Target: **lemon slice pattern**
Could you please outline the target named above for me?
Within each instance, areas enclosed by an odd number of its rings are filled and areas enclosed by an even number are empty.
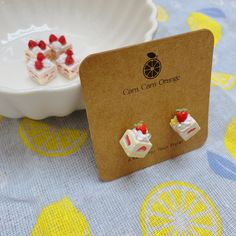
[[[169,16],[165,8],[160,5],[157,5],[157,20],[160,22],[165,22],[169,20]]]
[[[229,90],[231,89],[235,86],[236,82],[236,75],[234,75],[218,72],[214,72],[216,73],[212,73],[211,84],[213,86],[218,86],[225,90]]]
[[[227,127],[226,132],[224,138],[224,142],[226,147],[228,151],[233,157],[234,158],[236,159],[236,117],[234,117]]]
[[[214,45],[216,46],[220,39],[222,34],[222,28],[220,24],[216,21],[210,17],[201,13],[195,12],[194,12],[188,17],[187,22],[190,28],[190,30],[208,29],[209,30],[213,33],[214,37]]]
[[[81,131],[74,129],[63,128],[49,125],[45,123],[25,118],[21,120],[19,127],[19,134],[24,144],[30,149],[38,154],[48,157],[61,157],[70,155],[79,150],[82,145],[83,145],[87,138],[87,131]]]
[[[159,185],[152,189],[145,199],[142,205],[140,215],[140,222],[143,235],[163,236],[168,235],[184,236],[191,235],[217,236],[221,235],[222,230],[220,216],[212,200],[199,188],[191,184],[174,180],[173,182],[167,182]]]
[[[80,236],[91,236],[89,225],[86,219],[81,212],[78,211],[70,200],[69,198],[65,197],[59,201],[54,203],[47,206],[42,210],[34,227],[31,233],[31,236],[75,236],[73,235]]]

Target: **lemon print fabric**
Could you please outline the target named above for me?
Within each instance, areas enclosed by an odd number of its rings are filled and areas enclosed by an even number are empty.
[[[221,222],[219,214],[212,200],[200,189],[194,185],[185,182],[175,181],[173,182],[169,182],[163,183],[157,186],[148,194],[143,203],[141,209],[140,218],[141,228],[143,235],[158,236],[172,235],[173,236],[201,235],[208,236],[220,236],[222,231],[221,226]]]
[[[59,127],[42,122],[25,118],[21,120],[19,127],[19,134],[24,144],[30,149],[40,155],[48,157],[61,157],[70,155],[74,153],[79,150],[82,145],[83,145],[87,138],[87,131],[83,130],[72,129]]]
[[[236,117],[234,117],[228,125],[226,131],[224,138],[224,142],[226,147],[228,151],[232,156],[235,160],[236,158]]]
[[[187,22],[189,26],[191,31],[202,29],[207,29],[211,31],[213,33],[214,37],[214,45],[216,45],[219,41],[221,37],[222,33],[222,28],[220,24],[214,19],[204,14],[198,12],[194,12],[188,17]]]
[[[69,198],[65,197],[59,201],[47,206],[43,208],[31,233],[31,236],[91,236],[89,225],[86,219],[83,214],[76,209],[72,203]]]
[[[160,5],[157,5],[157,20],[160,22],[165,22],[169,20],[169,16],[165,8]]]
[[[218,86],[224,90],[230,90],[235,86],[236,82],[236,75],[229,74],[218,72],[214,72],[212,73],[211,84],[213,86]]]

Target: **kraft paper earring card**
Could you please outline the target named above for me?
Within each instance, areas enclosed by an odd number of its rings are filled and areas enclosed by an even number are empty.
[[[110,51],[90,55],[83,61],[80,67],[80,75],[91,135],[98,171],[101,179],[107,181],[115,179],[133,172],[180,155],[202,146],[207,138],[208,128],[208,115],[210,84],[214,38],[211,32],[207,30],[201,30],[193,32],[153,41]],[[130,158],[125,151],[126,147],[122,148],[120,141],[125,132],[138,121],[145,121],[152,136],[151,140],[152,146],[144,158]],[[187,108],[189,113],[199,124],[200,130],[193,136],[185,142],[181,137],[170,125],[170,120],[175,116],[177,108]],[[143,151],[144,147],[134,151]]]

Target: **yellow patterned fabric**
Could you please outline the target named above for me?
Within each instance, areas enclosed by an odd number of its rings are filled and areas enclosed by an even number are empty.
[[[51,204],[43,208],[32,231],[31,236],[38,236],[42,235],[55,236],[67,236],[76,235],[91,236],[90,231],[88,223],[86,219],[83,214],[76,209],[72,203],[69,198],[65,197],[59,201]]]

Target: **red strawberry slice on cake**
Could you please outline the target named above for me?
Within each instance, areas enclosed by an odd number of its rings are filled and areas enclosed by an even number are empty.
[[[147,148],[144,146],[140,147],[137,151],[137,152],[141,152],[146,151]]]
[[[37,42],[36,42],[33,40],[29,40],[28,45],[29,49],[33,49],[34,47],[38,46]]]
[[[38,53],[37,55],[37,59],[38,61],[42,61],[46,58],[45,57],[43,53]]]
[[[52,33],[49,37],[49,41],[50,43],[54,42],[58,40],[57,36],[53,34]]]
[[[195,130],[197,129],[195,128],[190,129],[187,133],[188,133],[188,134],[194,131]]]
[[[35,67],[37,70],[41,70],[43,68],[43,64],[42,61],[37,60],[36,62],[35,60]]]
[[[65,64],[68,65],[72,65],[74,62],[74,60],[72,56],[71,55],[67,55],[66,59],[65,60]]]
[[[139,121],[139,123],[134,126],[136,126],[136,130],[139,131],[140,131],[144,134],[148,133],[147,132],[147,128],[145,124],[141,121],[140,123]]]
[[[66,43],[66,39],[64,35],[63,35],[59,37],[58,41],[63,45],[67,44]]]
[[[126,143],[129,147],[131,144],[131,142],[128,135],[125,136]]]
[[[188,115],[188,113],[186,109],[177,109],[176,111],[176,115],[177,119],[180,123],[185,121],[187,119]]]
[[[40,40],[38,44],[39,47],[43,50],[47,49],[46,48],[46,43],[42,40]]]
[[[73,51],[71,49],[67,49],[65,53],[69,56],[72,56],[73,55]]]

